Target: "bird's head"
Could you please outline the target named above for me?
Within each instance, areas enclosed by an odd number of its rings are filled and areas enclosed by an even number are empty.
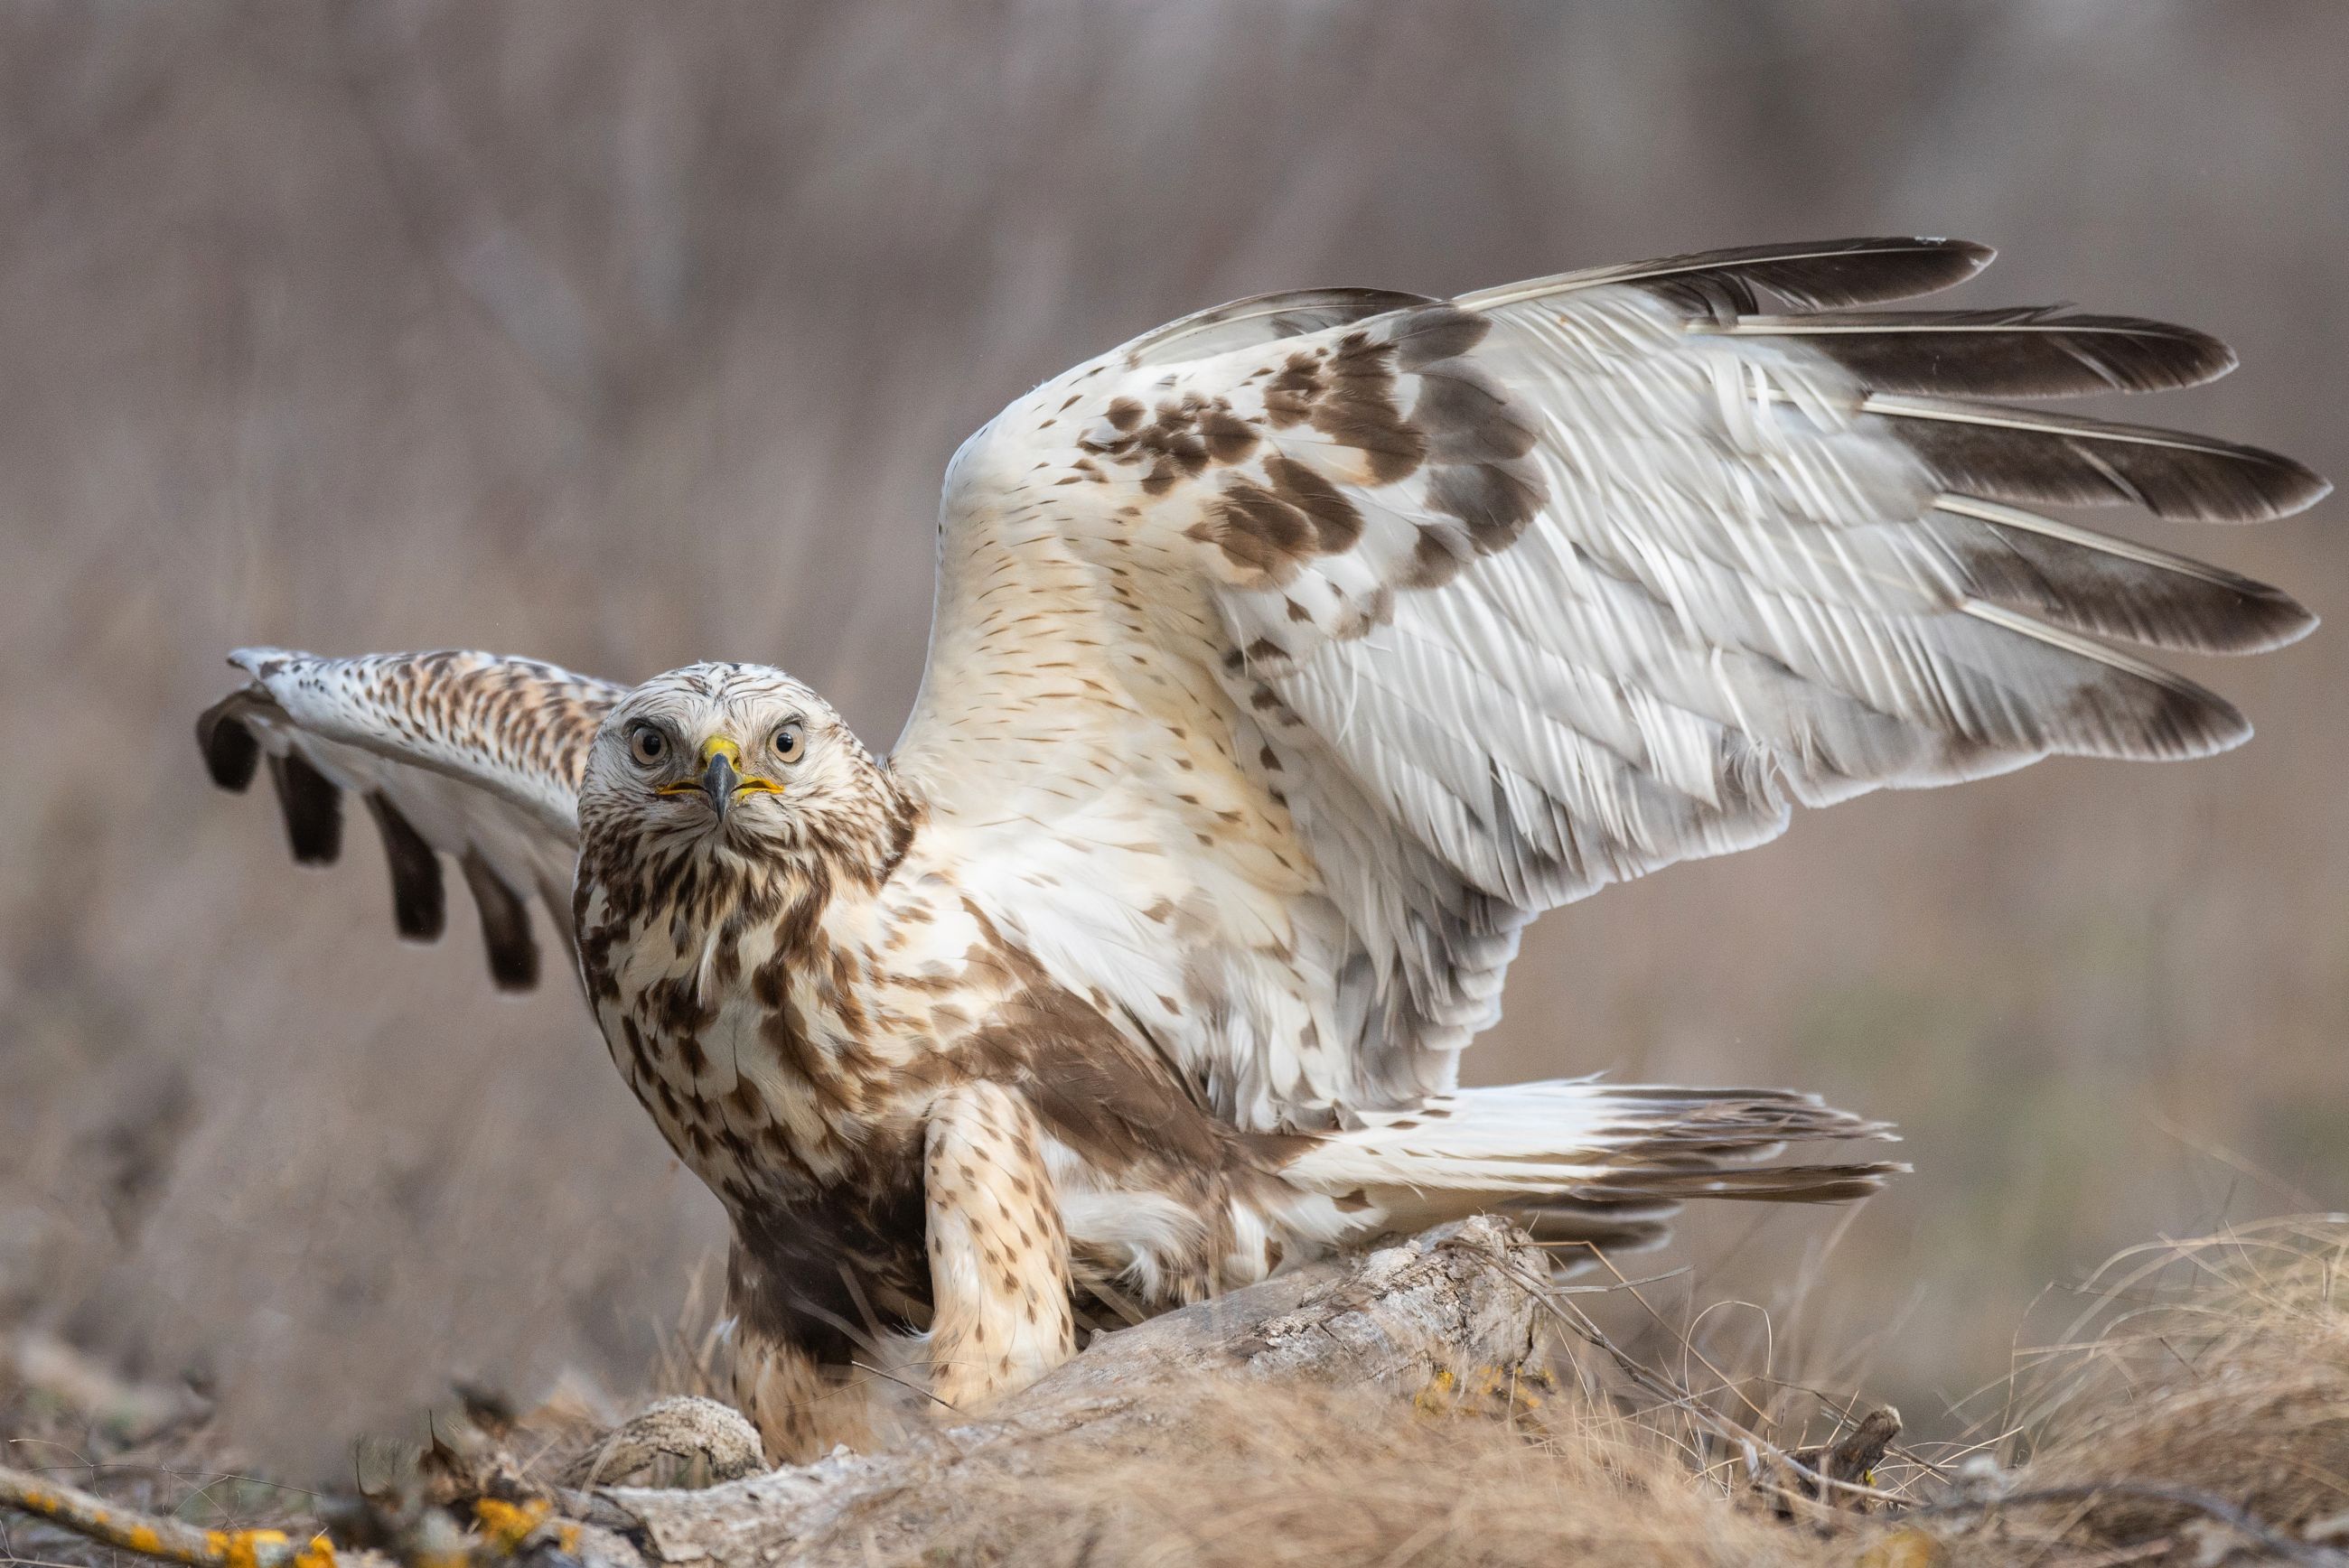
[[[776,669],[750,665],[700,664],[657,676],[630,693],[607,714],[591,748],[578,799],[583,837],[627,838],[645,850],[737,855],[773,862],[812,852],[865,859],[903,805],[885,772],[827,703],[802,684]]]

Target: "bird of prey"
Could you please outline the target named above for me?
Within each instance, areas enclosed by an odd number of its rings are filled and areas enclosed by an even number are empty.
[[[542,964],[528,904],[542,899],[626,1083],[731,1216],[738,1398],[779,1460],[820,1444],[833,1374],[874,1333],[917,1345],[936,1399],[961,1409],[1025,1385],[1072,1355],[1078,1326],[1201,1299],[1359,1240],[1498,1207],[1561,1239],[1635,1241],[1691,1196],[1838,1201],[1871,1191],[1891,1165],[1769,1163],[1785,1145],[1885,1130],[1790,1091],[1619,1086],[1588,1079],[1461,1088],[1459,1053],[1498,1016],[1505,973],[1531,918],[1615,882],[1774,838],[1794,808],[2000,773],[2048,755],[2189,758],[2239,744],[2250,727],[2216,695],[2115,645],[2240,654],[2294,640],[2313,619],[2277,590],[2045,511],[2123,504],[2168,520],[2261,521],[2306,508],[2328,487],[2286,458],[2224,441],[2045,411],[2008,400],[2199,384],[2234,363],[2211,337],[2146,320],[2054,310],[1866,310],[1971,277],[1991,253],[1951,240],[1885,238],[1698,253],[1436,298],[1360,288],[1252,297],[1158,328],[1020,397],[960,449],[945,483],[930,656],[917,702],[895,750],[876,758],[806,686],[760,664],[701,663],[626,688],[526,660],[457,652],[334,658],[263,648],[232,655],[251,682],[203,716],[199,737],[215,780],[240,789],[265,758],[298,861],[334,859],[345,792],[361,798],[381,833],[403,935],[441,933],[444,855],[469,884],[498,985],[528,987]]]

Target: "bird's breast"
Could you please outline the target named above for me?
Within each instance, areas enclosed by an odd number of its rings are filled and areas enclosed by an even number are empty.
[[[919,1109],[934,1085],[920,1035],[876,996],[872,965],[862,948],[788,919],[693,925],[665,911],[611,932],[581,921],[582,972],[616,1065],[673,1149],[730,1207],[809,1202],[826,1187],[877,1180],[876,1167],[918,1141]]]

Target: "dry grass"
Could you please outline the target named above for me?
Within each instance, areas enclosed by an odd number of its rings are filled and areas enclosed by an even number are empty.
[[[1783,1490],[1788,1473],[1772,1458],[1822,1436],[1806,1418],[1864,1403],[1816,1395],[1799,1411],[1775,1387],[1729,1378],[1686,1383],[1592,1336],[1570,1307],[1560,1318],[1558,1391],[1517,1390],[1505,1419],[1474,1409],[1399,1415],[1392,1402],[1347,1391],[1202,1388],[1196,1397],[1223,1406],[1229,1441],[1210,1461],[1171,1470],[1147,1454],[1115,1456],[1011,1498],[973,1539],[939,1543],[939,1557],[1143,1568],[1330,1564],[2011,1564],[2023,1568],[2235,1561],[2327,1561],[2327,1542],[2349,1542],[2349,1299],[2336,1290],[2349,1266],[2349,1226],[2295,1220],[2137,1251],[2114,1261],[2063,1343],[2021,1355],[2007,1415],[1969,1439],[1897,1451],[1842,1508],[1825,1509]]]
[[[962,1535],[925,1542],[919,1560],[1121,1568],[1283,1568],[1313,1564],[1715,1564],[1913,1568],[1941,1563],[2053,1568],[2266,1561],[2339,1564],[2349,1525],[2349,1221],[2334,1216],[2275,1222],[2131,1250],[2100,1271],[2056,1341],[2018,1352],[2015,1374],[1988,1401],[1998,1412],[1965,1439],[1895,1451],[1831,1507],[1803,1494],[1784,1458],[1866,1408],[1863,1392],[1795,1391],[1779,1378],[1680,1374],[1714,1359],[1691,1342],[1678,1358],[1636,1357],[1581,1309],[1590,1295],[1556,1294],[1554,1361],[1547,1382],[1426,1392],[1407,1407],[1381,1391],[1198,1385],[1185,1396],[1210,1406],[1226,1438],[1216,1453],[1174,1466],[1147,1451],[1099,1454],[1065,1472],[1030,1478]],[[4,1408],[22,1429],[14,1454],[48,1452],[52,1472],[127,1500],[243,1522],[298,1522],[300,1499],[235,1474],[187,1397],[113,1386],[97,1370],[51,1359],[52,1378],[73,1388],[16,1387]],[[548,1473],[581,1443],[586,1413],[560,1398],[510,1426],[489,1411],[512,1451]],[[21,1560],[93,1561],[86,1550],[20,1525],[1,1547]],[[671,1381],[707,1377],[708,1355],[686,1342],[666,1368]],[[73,1409],[75,1398],[110,1401],[111,1409]]]

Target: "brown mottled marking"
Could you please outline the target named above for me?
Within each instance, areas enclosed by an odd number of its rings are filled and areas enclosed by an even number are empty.
[[[1458,518],[1466,525],[1469,542],[1477,553],[1493,553],[1513,543],[1547,500],[1547,485],[1537,467],[1523,460],[1448,466],[1433,470],[1427,488],[1431,508]]]
[[[1329,382],[1325,395],[1316,401],[1309,417],[1314,428],[1336,441],[1365,454],[1373,483],[1393,483],[1415,472],[1427,454],[1423,435],[1406,421],[1394,398],[1393,347],[1357,330],[1340,341],[1327,361]]]
[[[1278,453],[1268,458],[1265,467],[1276,496],[1305,515],[1313,528],[1315,549],[1325,555],[1350,549],[1360,541],[1363,525],[1359,511],[1334,485],[1306,465]]]
[[[1220,404],[1209,410],[1201,421],[1200,430],[1209,459],[1217,464],[1229,465],[1242,461],[1254,451],[1258,442],[1258,437],[1254,427]]]
[[[1442,586],[1456,575],[1463,562],[1464,550],[1454,548],[1451,532],[1439,527],[1422,525],[1417,531],[1411,568],[1402,577],[1403,586],[1424,590]]]
[[[1307,420],[1325,387],[1320,369],[1322,356],[1319,351],[1300,350],[1289,355],[1281,369],[1267,386],[1262,396],[1268,418],[1276,428],[1287,428]]]
[[[1217,545],[1232,564],[1278,584],[1290,581],[1300,565],[1311,557],[1350,549],[1360,539],[1363,524],[1360,513],[1337,487],[1306,465],[1275,452],[1266,459],[1266,485],[1238,476],[1227,479],[1206,521],[1190,526],[1188,537]]]
[[[1464,364],[1424,371],[1412,418],[1425,431],[1429,458],[1437,463],[1477,463],[1522,458],[1533,449],[1537,433],[1503,390],[1481,371]]]

